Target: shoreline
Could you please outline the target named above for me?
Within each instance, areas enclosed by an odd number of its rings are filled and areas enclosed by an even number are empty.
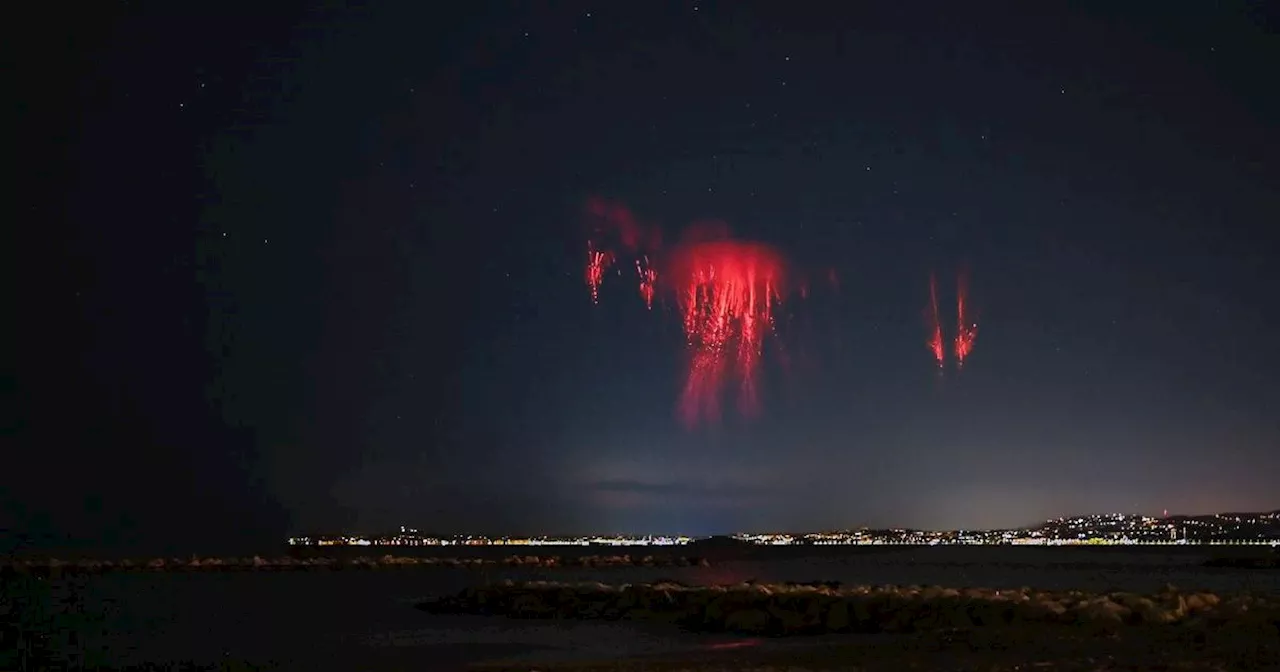
[[[687,631],[737,637],[736,641],[707,646],[700,651],[650,655],[619,660],[556,660],[526,656],[480,663],[469,667],[483,672],[634,670],[661,672],[729,670],[848,670],[896,672],[903,670],[1083,671],[1119,669],[1216,670],[1280,670],[1280,597],[1271,594],[1183,592],[1171,586],[1155,594],[894,586],[835,587],[828,584],[740,584],[732,586],[686,586],[668,583],[611,586],[597,583],[503,582],[483,589],[471,589],[418,607],[432,613],[470,613],[511,618],[666,623]]]
[[[743,646],[701,652],[607,660],[552,661],[518,657],[472,664],[465,668],[479,672],[526,672],[532,668],[546,672],[602,672],[606,670],[625,672],[757,672],[851,670],[870,672],[981,670],[992,672],[1093,672],[1104,670],[1153,669],[1188,672],[1274,672],[1280,665],[1280,642],[1262,639],[1250,631],[1220,631],[1205,637],[1161,627],[1134,628],[1118,633],[1099,633],[1045,626],[1025,626],[1011,629],[957,629],[892,637],[847,635],[819,638],[798,646],[776,647],[745,640]]]
[[[405,556],[385,555],[379,557],[361,556],[353,558],[319,557],[300,558],[284,556],[266,558],[259,556],[223,558],[153,558],[145,560],[84,560],[64,561],[54,558],[39,560],[13,560],[0,563],[0,575],[22,575],[95,574],[113,572],[187,572],[320,571],[438,568],[480,569],[499,568],[559,569],[658,568],[709,567],[710,563],[705,558],[689,556],[653,556],[609,555],[565,556],[555,555],[527,556],[515,555],[502,558]]]
[[[671,581],[613,585],[596,582],[503,581],[417,603],[416,608],[431,614],[467,614],[532,619],[645,621],[675,624],[694,632],[726,632],[757,636],[780,637],[843,633],[927,632],[936,630],[1035,625],[1060,625],[1109,632],[1133,626],[1165,626],[1204,630],[1241,623],[1274,632],[1280,625],[1280,596],[1243,592],[1220,595],[1206,591],[1184,592],[1171,585],[1155,593],[1034,590],[1028,587],[1010,590],[929,586],[845,586],[833,583],[785,584],[742,583],[733,585],[691,586]]]

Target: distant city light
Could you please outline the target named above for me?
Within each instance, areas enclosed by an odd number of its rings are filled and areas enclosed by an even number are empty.
[[[802,534],[788,533],[744,533],[731,536],[738,541],[758,545],[1123,545],[1146,544],[1243,544],[1280,545],[1280,511],[1254,514],[1224,514],[1205,516],[1154,517],[1124,514],[1105,514],[1054,519],[1035,527],[1018,529],[927,531],[902,529],[841,531]],[[686,535],[610,535],[515,537],[489,537],[477,535],[434,537],[421,534],[415,529],[401,525],[399,534],[378,536],[344,535],[290,537],[287,542],[293,546],[610,546],[618,547],[683,546],[697,539]]]

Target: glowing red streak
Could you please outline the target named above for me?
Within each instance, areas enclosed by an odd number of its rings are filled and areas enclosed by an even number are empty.
[[[754,415],[759,407],[756,385],[764,334],[773,327],[773,308],[780,298],[785,266],[777,253],[763,245],[727,240],[689,244],[678,249],[674,255],[669,274],[678,288],[677,298],[691,355],[688,374],[679,407],[681,418],[690,426],[702,419],[718,419],[720,412],[720,397],[732,365],[740,383],[739,406],[743,415]]]
[[[605,271],[617,261],[613,252],[638,256],[636,267],[640,277],[640,294],[651,308],[657,274],[650,267],[647,254],[658,250],[661,244],[661,235],[657,228],[642,224],[626,206],[595,197],[587,200],[585,211],[590,229],[588,236],[588,256],[586,268],[586,281],[591,292],[593,303],[598,303],[598,295]],[[617,271],[620,276],[623,270],[619,267]]]
[[[927,344],[934,356],[939,368],[944,367],[945,345],[939,315],[935,275],[930,275],[930,293],[931,327],[932,335]]]
[[[595,250],[593,246],[589,241],[588,248],[586,271],[586,282],[589,288],[593,303],[598,303],[599,289],[602,283],[604,273],[611,261],[611,255],[603,251]]]
[[[972,351],[976,339],[977,327],[976,322],[971,322],[966,319],[965,312],[965,306],[967,299],[967,282],[962,274],[957,281],[957,330],[954,345],[955,354],[958,366],[963,366],[964,360]]]
[[[655,291],[655,285],[657,277],[656,271],[649,266],[648,258],[644,256],[643,260],[636,260],[636,269],[640,278],[639,291],[646,304],[647,308],[652,309],[653,300]]]
[[[759,645],[760,640],[756,639],[748,639],[726,642],[709,644],[705,647],[710,650],[731,650],[755,646]]]
[[[679,244],[663,255],[661,230],[640,221],[624,205],[594,197],[587,202],[588,252],[585,276],[594,304],[599,302],[599,291],[606,271],[613,267],[621,276],[624,263],[615,253],[633,258],[639,281],[639,293],[650,310],[658,290],[670,291],[679,307],[689,351],[688,371],[679,405],[679,414],[688,425],[719,417],[722,392],[732,373],[739,384],[739,407],[744,416],[758,413],[757,379],[762,357],[765,332],[774,329],[773,308],[781,298],[786,266],[778,253],[765,245],[732,240],[727,225],[719,221],[699,221],[686,228]],[[827,278],[834,288],[838,284],[833,268]],[[807,295],[807,285],[800,290]]]

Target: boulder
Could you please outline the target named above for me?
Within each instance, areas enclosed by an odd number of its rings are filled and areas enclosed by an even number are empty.
[[[1054,623],[1063,621],[1068,611],[1063,604],[1047,596],[1031,599],[1019,606],[1023,621],[1043,623]]]
[[[825,623],[825,628],[828,632],[837,633],[848,632],[852,627],[849,610],[849,606],[847,600],[835,599],[826,612]]]
[[[765,608],[774,630],[777,634],[800,634],[806,630],[806,620],[804,614],[797,609],[801,606],[794,601],[774,601]]]
[[[1001,591],[867,587],[832,588],[814,584],[770,585],[756,582],[714,587],[688,586],[669,580],[648,584],[563,583],[542,581],[518,583],[506,580],[482,588],[470,588],[422,609],[510,615],[523,618],[591,618],[668,621],[695,630],[727,630],[755,634],[794,635],[827,632],[861,632],[947,630],[1016,626],[1024,623],[1077,625],[1107,633],[1125,625],[1170,626],[1189,622],[1188,631],[1219,629],[1230,624],[1234,631],[1269,632],[1280,620],[1280,602],[1252,595],[1235,595],[1226,601],[1210,593],[1181,594],[1166,590],[1147,597],[1130,593],[1090,594],[1079,591],[1063,592]]]
[[[966,629],[972,628],[975,624],[970,616],[967,603],[956,599],[936,609],[938,625],[945,628]]]
[[[1159,605],[1154,601],[1148,598],[1139,597],[1132,600],[1129,607],[1132,611],[1135,622],[1141,624],[1168,624],[1177,620],[1177,616],[1169,610]]]
[[[769,613],[761,609],[752,608],[738,610],[731,613],[725,618],[724,626],[726,630],[748,634],[763,634],[769,629],[770,621]]]
[[[1131,614],[1130,609],[1122,605],[1116,603],[1105,597],[1101,597],[1081,604],[1076,610],[1082,622],[1098,625],[1111,626],[1120,626],[1128,620]]]
[[[554,614],[555,610],[548,605],[539,594],[533,593],[518,594],[512,602],[509,609],[512,616],[526,618],[535,618]]]

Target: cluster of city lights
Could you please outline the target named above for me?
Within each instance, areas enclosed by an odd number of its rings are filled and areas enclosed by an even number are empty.
[[[1254,514],[1224,514],[1209,516],[1156,517],[1125,514],[1107,514],[1054,519],[1032,528],[1004,530],[964,530],[930,531],[907,529],[860,530],[812,533],[741,533],[731,537],[740,542],[758,545],[1119,545],[1156,544],[1243,544],[1280,545],[1280,511]],[[414,529],[402,527],[398,533],[386,535],[330,535],[294,537],[287,540],[291,546],[682,546],[698,539],[687,535],[654,536],[604,535],[573,536],[493,537],[476,535],[438,536],[425,535]]]
[[[680,546],[690,543],[694,538],[686,536],[651,536],[635,537],[620,535],[597,535],[577,537],[555,537],[551,536],[529,537],[493,537],[470,535],[443,537],[421,535],[415,530],[402,528],[400,534],[367,536],[357,535],[310,536],[292,537],[288,541],[291,546],[515,546]]]

